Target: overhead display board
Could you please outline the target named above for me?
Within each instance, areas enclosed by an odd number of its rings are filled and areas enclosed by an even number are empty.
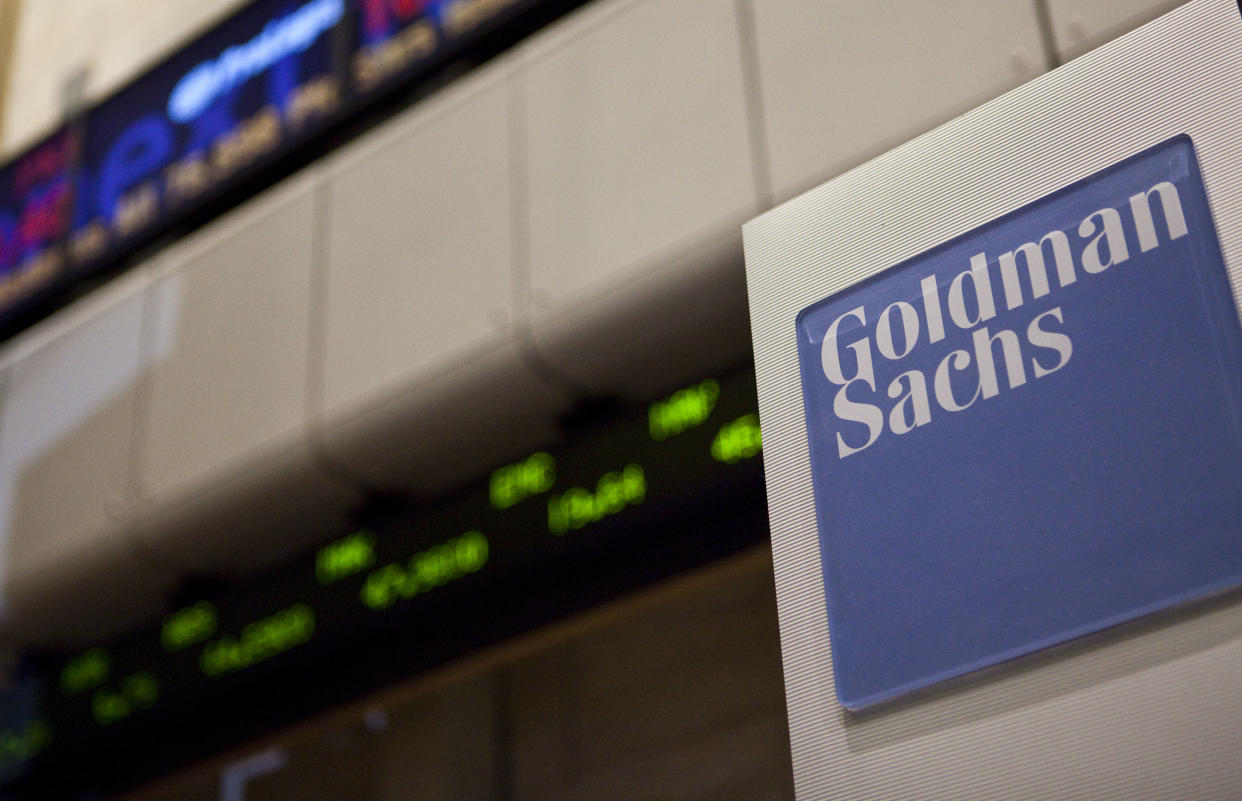
[[[571,0],[255,0],[107,99],[66,122],[65,128],[0,169],[0,329],[8,328],[22,309],[117,263],[139,245],[193,217],[312,138],[343,125],[386,94],[413,83],[501,28],[529,18],[535,27],[541,19],[574,7]]]
[[[85,115],[82,156],[77,168],[74,222],[69,239],[69,260],[78,269],[111,255],[165,219],[281,151],[324,123],[342,105],[343,91],[333,59],[335,32],[345,18],[346,0],[309,0],[295,5],[283,0],[261,0],[250,5]]]
[[[1060,653],[1110,660],[1108,640],[1086,636],[1130,621],[1157,643],[1155,614],[1211,599],[1228,604],[1242,584],[1242,333],[1236,304],[1242,265],[1242,181],[1237,174],[1242,118],[1242,17],[1236,3],[1204,1],[1189,6],[777,208],[745,226],[745,243],[798,798],[882,795],[850,735],[883,719],[918,719],[921,708],[935,708],[941,721],[970,720],[971,697],[1016,698],[1039,650],[1074,642]],[[965,734],[944,723],[922,746],[919,760],[884,765],[939,798],[935,782],[966,773]],[[1078,754],[1059,733],[1030,748],[996,749],[984,774],[1023,759],[1050,764]],[[1223,664],[1200,691],[1229,698],[1213,712],[1238,725],[1238,674]],[[1171,713],[1168,697],[1155,692],[1115,713],[1118,728]],[[953,797],[1052,797],[993,777],[989,790],[957,785]],[[1084,683],[1063,669],[1065,691],[1107,706],[1108,682]],[[1133,754],[1094,744],[1102,776],[1132,769]],[[1053,719],[1034,707],[1013,719],[1037,727]],[[1217,762],[1206,774],[1220,777],[1230,766]]]
[[[748,366],[733,373],[704,378],[638,409],[618,409],[573,421],[563,440],[504,466],[450,497],[436,499],[376,498],[360,516],[359,525],[284,569],[244,583],[217,581],[193,587],[156,627],[66,654],[36,654],[0,701],[0,794],[13,799],[59,799],[118,791],[509,637],[545,625],[628,591],[765,541],[759,433],[752,373]]]

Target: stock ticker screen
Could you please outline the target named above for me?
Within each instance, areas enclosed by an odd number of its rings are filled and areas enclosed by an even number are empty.
[[[187,597],[151,629],[71,653],[38,657],[0,699],[0,768],[5,798],[66,798],[84,792],[114,792],[473,651],[766,539],[766,522],[753,370],[747,367],[729,375],[703,378],[641,408],[595,415],[568,428],[564,440],[501,467],[452,496],[430,501],[386,500],[372,505],[359,525],[275,574]]]
[[[245,198],[237,190],[287,161],[313,141],[328,140],[395,93],[418,88],[420,81],[456,58],[485,56],[581,4],[584,0],[255,0],[98,105],[72,112],[63,128],[0,169],[0,328],[11,333],[21,312],[111,267],[162,234]]]

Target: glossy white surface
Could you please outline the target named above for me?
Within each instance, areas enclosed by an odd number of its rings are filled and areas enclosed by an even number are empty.
[[[986,671],[865,714],[849,714],[836,699],[800,377],[793,329],[796,315],[805,306],[1180,133],[1193,137],[1236,299],[1242,280],[1242,185],[1234,168],[1241,156],[1242,119],[1233,100],[1242,78],[1242,17],[1234,0],[1202,0],[1169,15],[748,222],[745,232],[764,454],[797,798],[1110,799],[1215,799],[1236,795],[1242,712],[1237,663],[1242,656],[1242,608],[1237,593],[1170,614],[1156,616]]]

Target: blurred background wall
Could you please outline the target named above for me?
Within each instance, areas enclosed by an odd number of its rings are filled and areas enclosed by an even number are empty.
[[[188,576],[253,574],[348,526],[348,511],[376,487],[432,498],[557,436],[558,420],[582,398],[605,396],[643,401],[724,365],[746,363],[750,349],[739,229],[742,221],[1122,33],[1174,5],[1166,0],[949,0],[938,2],[784,0],[595,0],[185,237],[145,250],[127,272],[0,347],[0,628],[11,647],[86,644],[166,612],[169,594]],[[253,784],[258,798],[332,798],[788,798],[791,794],[771,569],[762,548],[526,646],[274,740],[285,766]],[[0,0],[0,155],[13,155],[57,126],[72,104],[98,101],[241,4],[238,0]],[[240,751],[139,797],[214,797],[226,766],[267,746],[239,745]],[[370,764],[364,784],[341,767]]]
[[[6,157],[32,143],[59,123],[68,91],[80,91],[83,102],[92,103],[112,93],[188,39],[242,5],[244,0],[181,0],[148,4],[135,0],[94,0],[47,3],[6,0],[0,4],[0,25],[4,25],[2,52],[6,53],[3,128],[0,150]]]

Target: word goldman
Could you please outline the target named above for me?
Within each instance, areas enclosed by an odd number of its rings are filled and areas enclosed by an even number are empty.
[[[821,351],[822,372],[829,381],[838,386],[832,409],[838,419],[866,427],[848,438],[836,432],[839,459],[869,448],[887,428],[898,436],[931,422],[931,397],[945,412],[960,412],[1000,392],[995,354],[998,343],[1009,389],[1024,385],[1028,378],[1020,337],[1012,329],[993,332],[982,324],[996,317],[996,299],[985,252],[970,257],[970,268],[952,278],[947,289],[947,319],[960,330],[971,331],[971,349],[954,349],[945,354],[931,374],[932,391],[929,395],[927,376],[917,369],[900,373],[886,388],[887,397],[896,401],[887,414],[873,401],[878,392],[873,351],[892,362],[909,356],[924,336],[930,345],[946,339],[946,324],[940,283],[934,273],[921,280],[922,316],[913,304],[898,300],[880,311],[872,336],[865,307],[859,306],[837,317],[827,328]],[[1019,260],[1024,264],[1032,301],[1050,294],[1050,281],[1045,248],[1050,248],[1058,285],[1063,288],[1077,281],[1079,264],[1086,274],[1098,274],[1129,259],[1124,216],[1114,208],[1103,208],[1089,214],[1076,228],[1081,247],[1076,261],[1069,236],[1061,230],[1051,230],[1037,242],[1027,242],[998,257],[1003,298],[1008,311],[1022,306],[1025,300],[1019,278]],[[1152,216],[1152,197],[1159,196],[1169,242],[1188,234],[1185,218],[1177,188],[1167,180],[1129,198],[1129,220],[1142,253],[1161,245]],[[1032,379],[1040,379],[1065,367],[1074,352],[1070,336],[1053,328],[1066,325],[1060,305],[1036,315],[1025,328],[1025,340],[1036,353],[1029,360]],[[843,320],[849,336],[863,336],[841,346]],[[846,350],[854,356],[849,374],[843,359]],[[967,393],[962,381],[973,377],[973,388]],[[968,284],[973,296],[973,309],[968,309]]]

